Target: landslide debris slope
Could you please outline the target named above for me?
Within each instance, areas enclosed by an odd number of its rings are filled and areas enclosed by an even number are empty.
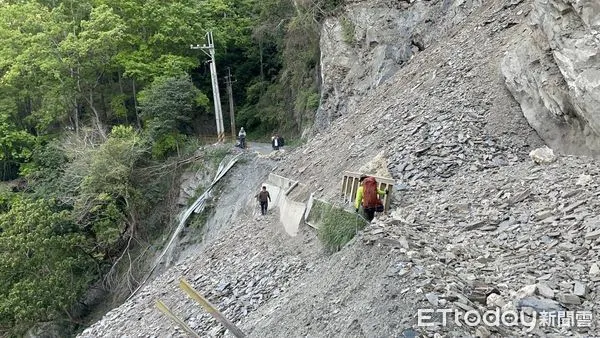
[[[178,327],[156,308],[155,304],[159,299],[177,315],[184,319],[191,328],[205,336],[222,335],[224,329],[198,304],[181,291],[179,284],[181,277],[189,282],[223,312],[230,320],[237,322],[271,298],[283,294],[304,271],[311,269],[322,253],[315,247],[319,242],[311,232],[304,232],[293,238],[288,236],[279,224],[277,211],[272,209],[269,215],[261,218],[254,196],[274,166],[273,160],[257,155],[248,154],[233,167],[218,185],[211,203],[214,209],[212,216],[207,220],[202,238],[197,238],[197,245],[192,245],[191,233],[198,233],[190,229],[185,231],[186,247],[180,246],[173,256],[173,260],[159,276],[148,281],[135,296],[120,306],[110,311],[100,320],[83,331],[78,337],[187,337]]]
[[[178,277],[184,276],[251,337],[428,337],[586,336],[599,334],[600,272],[599,166],[593,159],[563,156],[550,165],[534,165],[527,154],[543,144],[508,91],[499,68],[506,53],[527,27],[533,1],[429,1],[403,2],[352,1],[348,6],[346,20],[364,19],[372,27],[390,26],[385,17],[363,13],[402,13],[404,19],[421,18],[420,42],[415,35],[408,40],[402,35],[366,39],[366,43],[347,47],[338,17],[322,35],[324,98],[317,131],[306,145],[272,158],[279,160],[274,172],[301,181],[314,189],[316,196],[344,205],[338,192],[342,171],[364,169],[375,156],[385,159],[387,172],[398,182],[393,193],[393,207],[389,215],[380,216],[337,254],[324,255],[314,233],[306,228],[295,238],[286,238],[275,214],[259,220],[250,216],[251,208],[225,228],[207,245],[143,289],[137,296],[82,333],[82,337],[180,337],[184,334],[154,308],[154,301],[161,298],[203,336],[223,336],[224,329],[177,289]],[[522,310],[530,315],[543,311],[592,311],[592,321],[580,316],[570,327],[551,324],[530,329],[522,323],[514,326],[456,325],[418,326],[417,310],[434,308],[485,311],[489,309]],[[422,46],[403,54],[389,46],[394,40]],[[357,30],[377,31],[358,20]],[[338,55],[326,46],[337,47]]]
[[[506,52],[518,47],[517,41],[528,27],[533,1],[484,1],[475,6],[462,22],[442,31],[390,78],[361,96],[350,84],[342,82],[333,92],[350,94],[352,109],[338,103],[329,109],[344,108],[341,114],[327,114],[335,117],[303,147],[288,155],[280,169],[283,174],[315,186],[317,196],[344,204],[331,182],[340,182],[344,170],[356,171],[380,154],[386,159],[388,172],[398,183],[394,193],[394,211],[387,217],[380,218],[360,236],[358,241],[334,255],[281,298],[272,301],[249,317],[242,326],[254,336],[345,336],[368,337],[425,335],[462,336],[583,336],[600,333],[598,306],[600,299],[599,287],[600,227],[598,216],[598,164],[593,159],[564,156],[551,165],[534,165],[527,154],[542,143],[505,87],[500,68]],[[579,315],[579,319],[562,326],[555,321],[545,324],[538,315],[538,327],[530,331],[523,323],[510,327],[477,325],[418,327],[416,317],[418,308],[450,308],[483,312],[489,309],[535,311]],[[341,72],[344,79],[353,74]],[[431,1],[432,7],[443,3]]]

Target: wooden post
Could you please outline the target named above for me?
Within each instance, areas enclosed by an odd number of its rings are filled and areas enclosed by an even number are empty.
[[[353,177],[352,182],[351,190],[350,195],[350,199],[352,202],[353,205],[354,203],[360,183],[359,178]]]
[[[228,329],[235,337],[240,338],[245,338],[246,336],[242,331],[231,322],[213,305],[197,291],[187,282],[183,278],[180,281],[180,288],[186,293],[193,299],[197,301],[202,307],[218,321]]]
[[[346,195],[347,184],[349,179],[348,177],[344,175],[343,177],[342,186],[342,192],[341,194],[344,201],[345,203],[347,193]]]
[[[158,300],[155,305],[156,305],[158,309],[166,315],[174,322],[183,330],[191,336],[197,338],[202,338],[198,334],[193,331],[183,320],[178,317],[160,300]]]

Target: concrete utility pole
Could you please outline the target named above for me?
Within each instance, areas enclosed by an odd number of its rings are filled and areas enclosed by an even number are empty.
[[[233,139],[237,138],[236,137],[236,127],[235,123],[234,106],[232,88],[232,83],[237,81],[232,81],[231,73],[229,67],[226,69],[228,70],[228,74],[225,78],[226,82],[229,101],[229,108],[231,123],[231,131]]]
[[[224,130],[222,112],[220,98],[217,75],[216,68],[215,58],[214,43],[212,32],[207,32],[206,36],[208,44],[202,46],[196,45],[190,45],[190,49],[198,49],[202,50],[205,54],[211,58],[210,65],[212,87],[215,113],[217,129],[218,139],[220,143],[224,142]]]

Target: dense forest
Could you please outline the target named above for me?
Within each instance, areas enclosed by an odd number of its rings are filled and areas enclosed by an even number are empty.
[[[122,300],[137,284],[135,274],[123,271],[143,264],[145,250],[157,239],[172,213],[163,209],[165,197],[175,181],[173,171],[163,169],[176,165],[198,148],[200,135],[214,130],[212,95],[208,59],[202,52],[190,48],[190,44],[204,44],[207,31],[214,34],[217,70],[222,93],[227,68],[231,71],[237,123],[256,137],[278,130],[296,134],[311,124],[318,103],[319,22],[338,8],[342,0],[76,0],[0,0],[0,172],[3,183],[0,196],[0,336],[19,336],[39,322],[60,322],[75,330],[85,324],[86,309],[82,305],[92,286],[109,290]],[[221,95],[226,119],[227,95]]]

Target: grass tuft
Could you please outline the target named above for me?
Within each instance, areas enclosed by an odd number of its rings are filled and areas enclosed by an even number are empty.
[[[358,231],[363,229],[368,223],[358,215],[341,208],[333,206],[321,201],[315,200],[311,211],[314,221],[319,226],[318,237],[322,243],[329,252],[334,252],[338,251],[356,235]]]

